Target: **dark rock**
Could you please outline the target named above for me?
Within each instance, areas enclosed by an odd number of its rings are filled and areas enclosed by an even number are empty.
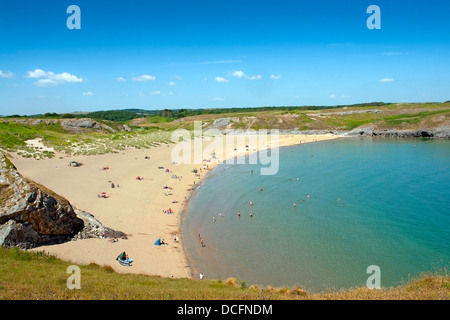
[[[76,211],[67,200],[31,182],[25,181],[13,166],[9,166],[5,156],[0,157],[0,184],[1,188],[0,201],[0,245],[7,246],[18,246],[24,248],[30,248],[42,245],[59,243],[73,239],[81,239],[97,237],[105,237],[126,238],[126,234],[105,227],[91,215],[78,210]]]

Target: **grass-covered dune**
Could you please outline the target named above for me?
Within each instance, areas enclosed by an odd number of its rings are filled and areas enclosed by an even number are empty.
[[[296,129],[301,131],[318,130],[349,131],[360,126],[370,125],[380,130],[414,130],[441,127],[450,127],[450,102],[444,103],[375,103],[330,107],[273,107],[185,110],[187,109],[146,112],[142,110],[102,111],[74,115],[66,114],[46,114],[38,116],[12,116],[0,118],[0,150],[11,152],[18,152],[25,157],[43,158],[55,156],[53,151],[28,145],[26,141],[39,139],[46,148],[69,154],[100,154],[120,151],[128,147],[146,148],[162,144],[171,143],[171,133],[176,129],[194,129],[194,121],[201,121],[204,128],[213,127],[215,119],[228,118],[227,129],[257,130],[264,129],[276,129],[285,130]],[[64,121],[80,119],[79,117],[91,119],[108,130],[83,130],[83,132],[72,132],[62,125]],[[120,130],[125,126],[131,130]]]
[[[72,275],[68,267],[72,264],[40,252],[33,252],[23,251],[17,248],[0,248],[0,299],[17,300],[50,300],[166,300],[305,300],[323,300],[327,299],[340,300],[372,299],[377,300],[414,300],[418,299],[437,300],[448,300],[450,296],[450,278],[444,270],[440,274],[424,275],[396,288],[384,288],[370,290],[364,287],[345,290],[319,293],[309,293],[298,287],[292,288],[285,287],[281,288],[246,286],[244,281],[239,282],[233,278],[225,280],[209,280],[177,279],[128,274],[116,273],[109,267],[101,267],[95,264],[80,266],[80,289],[68,289],[67,282]]]

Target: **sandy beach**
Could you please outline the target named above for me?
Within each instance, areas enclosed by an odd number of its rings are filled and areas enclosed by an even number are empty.
[[[235,150],[236,145],[225,143],[222,150],[211,149],[210,142],[202,141],[202,163],[185,164],[173,161],[172,149],[180,144],[162,145],[148,149],[127,149],[117,153],[89,156],[73,156],[57,153],[53,159],[38,160],[25,158],[15,155],[11,160],[23,176],[43,185],[69,200],[74,207],[91,213],[104,225],[127,234],[128,239],[121,239],[113,243],[106,239],[90,239],[71,241],[62,244],[38,247],[32,250],[43,250],[59,258],[78,264],[96,263],[103,266],[110,266],[118,272],[143,274],[177,278],[194,277],[188,265],[181,237],[181,215],[185,202],[189,200],[190,191],[216,166],[232,154],[254,152],[266,147],[276,147],[269,140],[266,146],[249,144],[245,150]],[[279,135],[278,143],[279,147],[332,139],[340,137],[332,134],[323,135]],[[124,250],[134,261],[131,267],[121,266],[115,259]],[[166,246],[157,246],[153,243],[159,238],[164,239]],[[80,162],[84,165],[77,167],[69,166],[70,161]],[[97,197],[103,192],[107,194],[108,198]],[[170,208],[174,213],[163,213]],[[246,136],[247,142],[252,140],[251,136]],[[176,234],[179,242],[173,241]],[[197,174],[192,170],[197,168]]]

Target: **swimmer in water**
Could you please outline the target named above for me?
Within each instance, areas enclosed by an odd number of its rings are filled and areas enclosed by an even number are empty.
[[[250,204],[251,207],[253,204],[253,202],[251,200],[249,204]]]

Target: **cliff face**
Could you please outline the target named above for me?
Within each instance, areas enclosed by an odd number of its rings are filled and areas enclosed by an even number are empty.
[[[53,244],[75,239],[109,236],[114,237],[125,237],[125,234],[106,228],[91,215],[78,210],[79,216],[67,200],[42,187],[31,182],[25,181],[6,157],[1,156],[0,161],[0,245],[7,246],[18,246],[24,248],[30,248],[46,244]]]
[[[396,129],[382,130],[378,129],[371,125],[367,125],[356,128],[347,133],[351,136],[372,136],[391,137],[410,138],[408,137],[423,138],[433,138],[450,139],[450,126],[444,126],[433,128],[426,128],[415,130],[400,130]]]
[[[51,125],[60,124],[63,129],[70,133],[81,134],[79,133],[98,132],[107,132],[114,133],[117,131],[109,126],[103,123],[94,120],[89,118],[81,118],[77,119],[20,119],[15,121],[18,123],[34,126],[41,125]],[[120,131],[133,131],[130,127],[126,125],[118,125],[117,128]]]

